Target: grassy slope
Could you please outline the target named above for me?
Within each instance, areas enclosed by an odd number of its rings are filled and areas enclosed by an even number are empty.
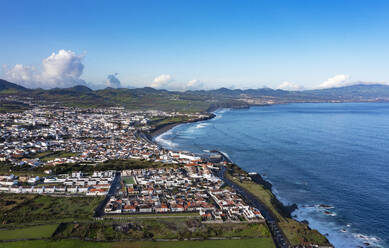
[[[145,241],[133,242],[114,242],[110,243],[106,242],[90,242],[78,240],[71,240],[49,241],[42,240],[34,241],[26,241],[14,242],[0,243],[0,248],[66,248],[76,248],[80,247],[87,248],[125,248],[123,247],[132,248],[185,248],[189,247],[194,248],[221,248],[219,247],[228,248],[271,248],[275,247],[271,239],[272,238],[263,238],[259,239],[230,240],[218,240],[196,241],[182,241],[160,242]]]
[[[270,190],[264,188],[264,186],[253,182],[240,182],[232,177],[233,176],[228,175],[230,179],[234,180],[234,182],[241,186],[254,195],[264,203],[273,213],[279,220],[279,224],[289,241],[292,245],[311,244],[328,245],[329,243],[326,237],[321,234],[316,230],[312,230],[305,224],[297,221],[293,219],[284,217],[277,211],[275,207],[272,203],[272,199],[275,197]]]

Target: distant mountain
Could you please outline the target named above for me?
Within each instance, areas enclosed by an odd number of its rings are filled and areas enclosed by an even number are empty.
[[[380,84],[356,84],[356,85],[334,88],[315,90],[305,91],[304,93],[319,97],[324,97],[338,99],[368,99],[372,100],[377,99],[389,99],[389,86]]]
[[[340,100],[349,101],[353,100],[357,101],[364,100],[375,100],[380,99],[385,100],[389,100],[389,86],[380,84],[359,84],[355,85],[333,88],[312,90],[296,91],[289,91],[277,89],[266,88],[241,90],[237,89],[233,90],[225,88],[215,89],[217,90],[201,91],[191,91],[192,94],[196,94],[212,96],[225,96],[237,98],[247,97],[258,98],[270,97],[282,101],[303,101]]]
[[[28,90],[28,89],[22,86],[18,85],[14,83],[12,83],[2,79],[0,79],[0,91],[10,90],[23,91]]]
[[[99,107],[122,106],[128,109],[136,109],[147,110],[152,109],[170,111],[211,111],[220,107],[235,108],[244,108],[250,105],[258,105],[278,103],[305,102],[347,102],[378,101],[389,101],[389,86],[378,84],[360,84],[349,86],[335,88],[311,90],[299,91],[289,91],[269,88],[251,89],[244,90],[223,88],[212,90],[194,90],[183,92],[179,92],[163,90],[159,90],[149,87],[132,89],[124,88],[108,88],[97,90],[93,90],[85,86],[81,85],[68,88],[56,88],[47,90],[41,89],[36,89],[32,90],[4,80],[0,80],[0,94],[4,96],[8,94],[23,97],[31,97],[40,102],[45,101],[51,103],[58,103],[66,106],[89,107]]]

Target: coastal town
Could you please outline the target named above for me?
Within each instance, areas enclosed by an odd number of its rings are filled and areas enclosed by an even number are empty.
[[[22,113],[0,113],[0,162],[6,161],[14,165],[26,165],[34,167],[44,165],[53,165],[88,162],[93,163],[100,163],[108,160],[129,159],[139,159],[154,160],[173,163],[179,163],[192,160],[190,156],[181,156],[177,158],[167,151],[160,148],[155,144],[144,138],[140,137],[140,133],[149,130],[153,127],[147,124],[155,119],[176,117],[183,115],[178,113],[168,113],[159,111],[131,112],[126,111],[122,108],[92,109],[87,110],[74,108],[51,109],[38,107]],[[207,117],[202,114],[187,114],[186,116],[189,120]]]
[[[213,118],[214,114],[199,112],[182,113],[151,110],[145,111],[132,111],[119,107],[93,108],[81,108],[42,104],[21,112],[8,112],[0,113],[0,194],[7,200],[7,195],[19,196],[23,199],[45,197],[46,201],[71,202],[76,205],[84,201],[95,202],[86,218],[93,218],[97,222],[106,221],[107,225],[113,221],[131,223],[135,220],[153,218],[161,221],[167,218],[195,219],[204,225],[223,225],[225,229],[232,225],[254,225],[256,229],[264,225],[265,229],[252,235],[271,236],[273,242],[280,247],[291,247],[278,222],[280,214],[274,209],[275,205],[284,212],[286,224],[296,229],[296,222],[290,219],[290,210],[282,210],[283,206],[274,199],[269,202],[258,200],[263,196],[272,198],[272,193],[261,186],[261,177],[256,173],[248,173],[238,167],[224,154],[218,151],[209,151],[199,154],[183,151],[166,149],[155,142],[153,138],[179,124],[207,120]],[[298,224],[299,232],[312,232],[303,224]],[[5,206],[13,201],[5,200]],[[265,195],[255,195],[258,191]],[[11,217],[5,216],[3,222]],[[47,207],[51,211],[57,210]],[[302,235],[316,235],[308,233]]]
[[[148,134],[155,128],[152,124],[154,120],[173,118],[183,114],[157,111],[130,112],[120,108],[90,109],[37,107],[22,113],[0,113],[1,139],[0,161],[4,164],[11,164],[10,173],[3,173],[0,177],[0,192],[7,193],[26,194],[105,196],[107,201],[104,207],[104,215],[123,214],[197,213],[205,221],[257,221],[265,219],[259,210],[249,205],[231,187],[225,187],[224,182],[217,175],[216,171],[226,163],[219,154],[214,154],[206,159],[189,152],[167,150],[154,143]],[[59,166],[71,166],[75,164],[82,164],[92,167],[110,160],[139,160],[165,164],[163,168],[150,168],[146,169],[94,171],[88,174],[81,171],[73,171],[67,174],[54,174],[53,169]],[[44,168],[44,176],[25,176],[12,174],[12,169],[17,167],[32,168]],[[185,114],[190,121],[207,117],[205,114]],[[117,177],[117,183],[113,183]]]

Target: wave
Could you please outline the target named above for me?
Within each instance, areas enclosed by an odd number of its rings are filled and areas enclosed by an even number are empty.
[[[178,144],[173,142],[168,138],[173,135],[173,129],[171,129],[166,132],[161,134],[154,139],[155,141],[163,147],[172,148],[174,148],[178,146]]]
[[[222,108],[224,109],[220,109],[213,112],[213,114],[218,115],[218,114],[222,114],[231,110],[230,108]]]
[[[207,123],[198,123],[194,128],[198,129],[203,128],[207,126],[209,126],[209,124]]]
[[[370,236],[357,233],[354,233],[353,236],[361,241],[366,245],[370,247],[375,247],[379,248],[384,247],[380,244],[381,242],[382,241],[378,238],[374,236]]]
[[[381,239],[372,235],[368,235],[355,232],[352,228],[352,224],[348,223],[343,225],[338,222],[334,217],[337,214],[333,211],[331,211],[332,214],[322,214],[326,211],[330,212],[329,211],[321,206],[323,204],[318,205],[306,205],[300,206],[293,213],[297,220],[301,221],[306,220],[309,222],[309,227],[319,230],[324,234],[326,234],[327,237],[335,247],[349,248],[360,247],[383,248],[384,246]],[[331,210],[335,207],[331,206]]]
[[[223,114],[231,110],[230,108],[224,108],[213,112],[214,115],[215,113],[216,117],[215,117],[211,120],[217,120],[222,118]]]

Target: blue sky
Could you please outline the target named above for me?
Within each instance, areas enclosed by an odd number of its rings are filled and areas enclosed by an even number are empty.
[[[31,87],[63,87],[81,82],[93,85],[119,85],[110,83],[111,76],[120,81],[120,87],[133,86],[149,86],[176,89],[230,87],[239,88],[280,87],[293,89],[338,86],[357,81],[376,82],[389,82],[389,1],[366,0],[334,1],[329,0],[259,1],[202,1],[198,0],[112,1],[83,0],[79,1],[34,1],[2,0],[0,4],[1,13],[0,63],[3,67],[0,77],[12,80]]]

